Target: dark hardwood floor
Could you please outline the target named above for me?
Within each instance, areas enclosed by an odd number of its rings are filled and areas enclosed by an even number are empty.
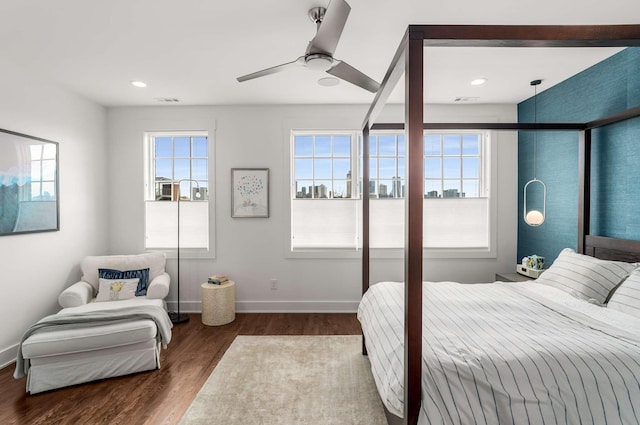
[[[340,335],[360,333],[360,326],[354,314],[237,314],[234,322],[225,326],[211,327],[203,325],[199,314],[191,314],[189,322],[174,326],[172,340],[167,350],[163,350],[161,356],[161,369],[117,378],[113,378],[33,395],[25,394],[25,378],[18,380],[13,379],[14,364],[0,370],[0,424],[77,424],[177,424],[180,419],[233,340],[238,335]]]

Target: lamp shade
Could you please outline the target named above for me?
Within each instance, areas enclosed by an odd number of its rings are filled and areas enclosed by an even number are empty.
[[[527,212],[524,219],[527,224],[531,226],[538,226],[542,224],[544,222],[545,218],[543,214],[540,211],[536,210],[532,210],[528,212]]]

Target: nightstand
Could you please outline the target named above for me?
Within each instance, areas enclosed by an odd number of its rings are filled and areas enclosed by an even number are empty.
[[[536,279],[529,277],[514,272],[512,273],[496,273],[495,276],[496,281],[511,282],[523,282]]]

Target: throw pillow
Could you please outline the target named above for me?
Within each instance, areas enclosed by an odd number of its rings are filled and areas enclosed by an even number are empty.
[[[123,279],[111,279],[99,278],[99,290],[96,298],[96,302],[114,301],[134,298],[139,282],[139,278]]]
[[[135,278],[139,279],[138,286],[135,293],[135,296],[144,296],[146,295],[149,282],[149,267],[144,269],[136,270],[131,270],[123,271],[112,269],[99,269],[98,272],[99,278],[112,279],[131,279]]]

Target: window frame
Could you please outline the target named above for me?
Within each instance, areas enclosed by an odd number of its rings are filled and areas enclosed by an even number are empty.
[[[171,156],[172,166],[172,179],[166,182],[172,185],[170,200],[161,200],[156,198],[156,187],[157,181],[155,173],[155,139],[159,137],[207,137],[207,147],[206,168],[207,172],[206,187],[206,198],[195,202],[206,202],[206,208],[208,212],[207,227],[207,247],[190,247],[180,246],[180,255],[184,258],[215,258],[214,245],[214,235],[213,231],[214,221],[211,213],[213,204],[213,182],[211,176],[215,175],[211,172],[213,145],[213,136],[210,131],[202,130],[184,130],[164,131],[144,131],[145,162],[145,173],[144,200],[145,204],[144,215],[144,237],[143,246],[146,252],[167,252],[167,258],[177,258],[177,247],[147,247],[146,239],[147,233],[147,211],[146,206],[147,202],[157,203],[177,203],[173,192],[175,184],[174,175],[175,157],[173,151]],[[189,162],[189,179],[193,178],[193,166],[191,162],[195,159],[206,159],[202,157],[194,157],[190,151]],[[189,180],[189,201],[192,201],[193,189],[196,185]],[[181,191],[181,200],[187,201],[184,196]],[[192,179],[201,182],[205,179]]]

